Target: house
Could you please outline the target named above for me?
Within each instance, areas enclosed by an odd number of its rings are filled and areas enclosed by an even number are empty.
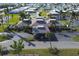
[[[32,19],[23,19],[22,21],[27,24],[30,25],[32,23],[31,20]]]
[[[32,33],[34,34],[45,33],[47,32],[46,27],[43,25],[36,25],[38,26],[33,26]]]
[[[36,22],[38,24],[46,24],[45,20],[42,18],[35,18],[37,19]]]
[[[32,26],[42,25],[46,25],[46,22],[44,18],[42,17],[37,17],[36,19],[35,17],[34,24],[33,22]]]
[[[49,18],[52,19],[60,20],[60,15],[57,11],[53,10],[51,10],[48,14]]]
[[[25,11],[25,12],[30,14],[32,18],[33,17],[39,16],[38,15],[38,8],[32,7],[26,10]]]
[[[62,24],[58,21],[55,19],[49,19],[48,22],[48,26],[55,24],[53,25],[57,26],[62,26]]]
[[[27,26],[31,24],[31,20],[29,19],[22,19],[24,20],[20,21],[19,22],[16,26],[19,28]]]

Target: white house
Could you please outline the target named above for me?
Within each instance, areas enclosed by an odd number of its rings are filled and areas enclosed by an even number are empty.
[[[57,11],[53,10],[52,10],[48,13],[49,17],[49,18],[59,20],[60,19],[60,15]]]
[[[25,19],[23,20],[18,22],[18,24],[16,25],[18,28],[29,25],[31,24],[31,20],[29,19]]]

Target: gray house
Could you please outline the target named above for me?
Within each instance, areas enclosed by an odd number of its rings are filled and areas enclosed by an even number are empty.
[[[53,10],[52,10],[48,13],[49,17],[49,18],[53,19],[60,20],[60,15],[57,11]]]

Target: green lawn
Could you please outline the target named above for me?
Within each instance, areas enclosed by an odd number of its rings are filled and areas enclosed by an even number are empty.
[[[44,10],[43,10],[41,11],[40,12],[40,16],[47,17],[48,17],[48,13],[47,15],[48,12]]]
[[[13,14],[13,18],[9,19],[9,21],[7,23],[0,26],[0,32],[1,32],[5,31],[3,30],[7,28],[9,22],[9,24],[15,24],[18,22],[19,22],[19,15],[17,14]],[[9,14],[9,16],[12,16],[12,14]]]
[[[28,50],[24,50],[20,53],[24,55],[31,54],[36,54],[42,56],[52,56],[52,55],[49,51],[49,49],[26,49]],[[60,50],[59,55],[60,56],[78,56],[79,54],[79,49],[60,49],[59,52]],[[10,55],[14,55],[12,50],[11,52],[10,50]]]
[[[59,20],[60,23],[64,25],[68,25],[69,23],[69,21],[67,20]]]
[[[6,29],[7,28],[7,24],[4,24],[0,26],[0,32],[3,32],[5,28]]]
[[[77,35],[73,37],[74,42],[75,41],[79,41],[79,35]]]
[[[78,33],[79,31],[79,26],[75,27],[77,30]]]
[[[0,35],[0,42],[3,41],[7,40],[9,38],[5,35]]]
[[[17,24],[15,23],[19,22],[19,14],[13,14],[13,18],[9,19],[9,24]],[[12,16],[12,14],[9,15]]]

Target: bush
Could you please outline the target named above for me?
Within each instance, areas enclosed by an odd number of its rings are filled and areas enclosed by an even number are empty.
[[[32,34],[32,27],[28,26],[26,26],[24,30],[24,32],[26,32]]]

